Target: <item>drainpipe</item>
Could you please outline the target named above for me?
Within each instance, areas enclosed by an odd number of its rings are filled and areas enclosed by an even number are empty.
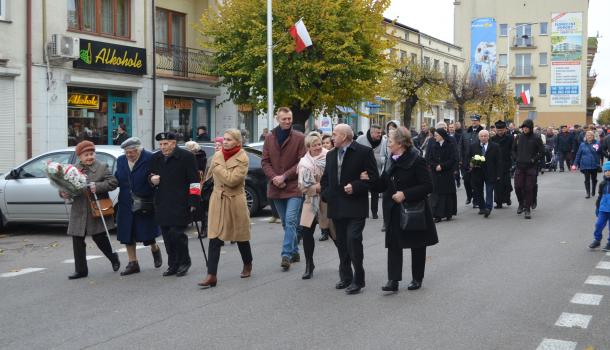
[[[153,106],[152,111],[151,146],[151,149],[153,149],[155,145],[155,138],[156,116],[156,94],[157,90],[156,87],[157,83],[156,62],[156,12],[155,0],[152,0],[152,38],[152,67],[153,71],[152,78],[152,102]]]
[[[27,159],[32,158],[32,0],[27,0],[26,3],[26,55],[26,151]]]

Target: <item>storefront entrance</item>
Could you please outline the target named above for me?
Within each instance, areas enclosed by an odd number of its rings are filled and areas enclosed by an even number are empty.
[[[207,127],[208,135],[212,133],[210,129],[211,117],[211,100],[194,98],[165,96],[164,103],[164,130],[176,133],[178,137],[178,142],[185,142],[191,140],[195,140],[197,136],[197,128],[202,127]]]

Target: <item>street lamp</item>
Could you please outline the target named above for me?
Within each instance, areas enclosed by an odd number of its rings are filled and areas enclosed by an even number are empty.
[[[515,30],[524,26],[530,25],[539,24],[539,22],[534,22],[530,23],[525,23],[519,24],[513,27],[508,26],[507,29],[507,58],[506,62],[507,78],[507,87],[510,88],[510,77],[511,73],[510,68],[510,56],[511,38],[511,34],[510,36],[511,31]],[[524,39],[528,39],[529,35],[525,34],[521,36]],[[517,113],[517,118],[516,123],[519,124],[519,123],[518,116],[519,118],[519,113]]]

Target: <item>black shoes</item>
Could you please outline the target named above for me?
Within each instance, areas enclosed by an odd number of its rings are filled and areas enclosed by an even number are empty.
[[[610,242],[608,242],[602,250],[608,252],[610,251]]]
[[[160,248],[155,251],[152,251],[152,255],[154,260],[154,267],[157,268],[161,267],[163,262],[161,250]]]
[[[283,271],[288,271],[290,267],[291,261],[289,257],[283,256],[285,257],[282,257],[281,265],[280,266],[282,267]]]
[[[139,273],[140,271],[139,263],[136,261],[130,261],[126,267],[125,270],[120,273],[121,277],[122,276],[130,275],[135,273]]]
[[[399,287],[399,281],[395,280],[388,280],[385,285],[381,287],[382,291],[391,292],[397,292]]]
[[[335,289],[344,289],[350,286],[351,285],[351,281],[348,280],[344,281],[343,280],[336,283]]]
[[[446,219],[446,221],[451,221],[452,220],[452,216],[447,216]]]
[[[113,257],[111,260],[112,268],[114,272],[115,272],[119,270],[121,265],[120,262],[119,258],[117,253],[113,253]]]
[[[527,210],[526,208],[524,216],[526,220],[527,219],[531,219],[531,212],[528,208]]]
[[[71,275],[68,276],[68,279],[72,280],[77,279],[84,278],[88,276],[88,272],[76,272]]]
[[[320,239],[319,237],[319,241],[325,241],[329,239],[329,234],[327,230],[323,230]]]
[[[421,288],[422,284],[422,282],[420,281],[412,280],[410,284],[408,285],[407,289],[410,290],[416,290]]]
[[[175,267],[170,267],[161,275],[166,276],[171,276],[176,274],[177,272],[177,268]]]
[[[468,198],[465,203],[465,205],[467,205],[471,204],[472,200],[469,198]]]
[[[591,196],[589,192],[588,191],[585,197],[587,199],[591,198]]]
[[[438,223],[442,221],[442,218],[438,217],[435,217],[434,220],[435,223]]]
[[[488,218],[491,212],[491,210],[487,209],[486,208],[484,215],[485,218]]]
[[[497,203],[495,207],[497,209],[502,209],[503,207],[502,203]]]
[[[511,206],[512,204],[512,202],[509,198],[506,203],[507,206]]]
[[[533,202],[532,203],[531,208],[532,210],[536,209],[537,205],[537,202],[535,201]]]
[[[182,277],[186,275],[191,265],[189,262],[188,264],[184,264],[179,266],[176,271],[176,276],[178,277]]]
[[[302,279],[311,279],[313,275],[313,272],[315,268],[315,266],[313,263],[313,261],[310,261],[306,263],[306,267],[305,272],[302,276]]]
[[[524,209],[524,207],[520,205],[518,208],[517,213],[519,215],[523,213]]]
[[[596,240],[595,240],[587,247],[590,249],[595,249],[600,247],[601,245],[600,241]]]
[[[372,214],[372,219],[378,219],[378,215],[379,214],[376,213]]]
[[[486,210],[484,209],[480,209],[478,213],[478,215],[482,215],[486,214]]]
[[[349,295],[352,295],[360,293],[360,292],[364,286],[365,285],[359,285],[352,283],[346,288],[345,293]]]
[[[298,253],[296,253],[292,255],[290,262],[293,263],[300,262],[300,254]]]

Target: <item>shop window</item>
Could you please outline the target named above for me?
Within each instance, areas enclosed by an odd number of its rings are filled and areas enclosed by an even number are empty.
[[[67,0],[67,11],[68,25],[69,29],[107,36],[123,38],[130,38],[130,34],[131,24],[130,20],[131,16],[131,0]]]
[[[164,130],[176,133],[179,142],[185,142],[196,138],[197,127],[206,127],[209,134],[210,130],[210,100],[191,98],[166,96],[164,100]]]

